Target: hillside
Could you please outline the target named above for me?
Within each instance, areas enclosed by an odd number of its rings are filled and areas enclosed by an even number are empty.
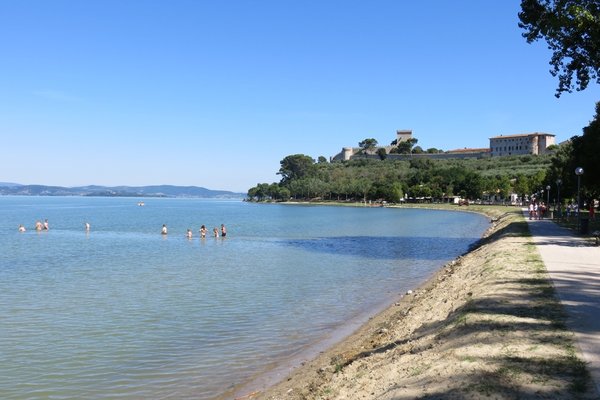
[[[281,162],[281,167],[278,173],[283,179],[278,183],[262,183],[248,191],[248,198],[252,200],[276,200],[283,201],[292,198],[298,200],[306,199],[384,201],[396,203],[410,199],[429,199],[441,201],[456,196],[473,200],[500,200],[509,198],[514,194],[522,198],[531,194],[546,186],[545,178],[552,161],[552,155],[535,156],[530,155],[465,159],[447,159],[439,160],[419,158],[403,160],[376,159],[370,158],[355,158],[349,161],[327,163],[321,159],[317,163],[309,156],[296,154],[285,157]]]
[[[201,187],[191,186],[158,185],[150,186],[122,186],[110,187],[93,185],[78,187],[69,187],[38,185],[23,185],[11,183],[9,184],[0,183],[0,195],[44,196],[93,196],[116,197],[179,197],[202,198],[244,198],[243,194],[229,191],[217,190],[212,190]]]

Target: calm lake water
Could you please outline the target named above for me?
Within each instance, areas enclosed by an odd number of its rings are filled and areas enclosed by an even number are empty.
[[[392,302],[399,294],[419,285],[446,262],[465,252],[488,227],[487,219],[477,214],[406,209],[275,205],[192,199],[144,199],[145,207],[137,206],[138,199],[118,198],[42,197],[0,197],[0,399],[74,398],[105,399],[211,399],[302,352],[358,316]],[[223,223],[228,227],[228,237],[200,239],[198,231],[202,223],[210,229]],[[34,232],[35,220],[49,220],[49,231]],[[167,224],[170,233],[165,237],[160,235],[161,224]],[[184,238],[187,227],[195,232],[192,240]],[[29,230],[21,234],[16,229],[21,223]],[[83,229],[86,221],[92,225],[89,234]]]

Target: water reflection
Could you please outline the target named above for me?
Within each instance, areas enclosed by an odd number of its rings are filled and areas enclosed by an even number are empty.
[[[380,237],[358,236],[339,236],[304,239],[295,239],[282,241],[282,244],[311,252],[363,257],[376,260],[405,260],[409,259],[422,260],[433,260],[454,258],[458,254],[467,251],[469,246],[476,242],[479,238],[429,237],[392,237],[388,236]]]

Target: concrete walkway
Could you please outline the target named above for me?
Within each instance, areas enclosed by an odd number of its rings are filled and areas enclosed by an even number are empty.
[[[529,224],[529,228],[544,263],[553,282],[558,295],[568,315],[567,325],[574,333],[584,360],[588,363],[588,368],[596,385],[596,389],[600,397],[600,247],[595,246],[591,240],[579,236],[574,232],[559,226],[550,220],[529,220],[525,211],[525,218]]]

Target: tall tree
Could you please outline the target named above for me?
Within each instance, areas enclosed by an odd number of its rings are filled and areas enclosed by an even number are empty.
[[[552,65],[551,74],[559,77],[559,84],[555,96],[559,97],[564,92],[580,91],[586,89],[591,79],[600,84],[600,0],[522,0],[519,26],[526,31],[523,35],[529,44],[544,38],[553,53],[550,63]],[[575,75],[576,82],[572,83]]]
[[[280,161],[280,168],[278,174],[282,176],[281,184],[285,185],[289,183],[290,181],[303,178],[310,175],[313,170],[315,162],[311,157],[301,154],[297,154],[293,155],[289,155]]]
[[[600,195],[600,165],[598,159],[598,154],[600,154],[600,101],[596,105],[596,114],[594,118],[587,127],[583,128],[583,135],[572,138],[573,152],[573,158],[577,167],[583,167],[585,172],[583,179],[587,195],[592,196],[596,196]]]
[[[372,138],[369,138],[359,142],[359,146],[362,150],[364,154],[367,154],[373,151],[376,147],[378,143],[376,139]]]
[[[394,152],[401,154],[408,154],[412,153],[413,149],[413,145],[414,147],[418,141],[418,139],[414,138],[410,138],[405,141],[401,141],[394,150]]]

